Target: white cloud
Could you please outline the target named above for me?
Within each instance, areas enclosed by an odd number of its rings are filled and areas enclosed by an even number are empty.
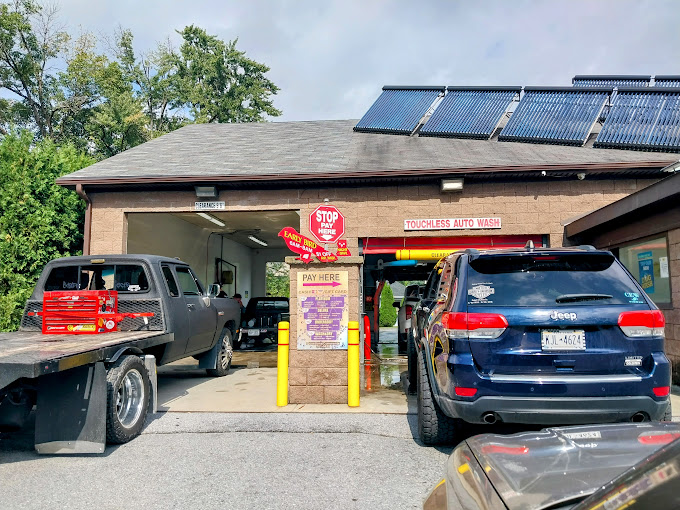
[[[573,74],[680,74],[680,6],[674,0],[639,1],[619,0],[473,1],[301,0],[279,1],[126,0],[98,2],[87,0],[60,0],[62,17],[76,31],[78,26],[100,33],[111,33],[118,24],[133,30],[138,48],[146,50],[188,24],[196,24],[224,39],[239,38],[239,47],[251,57],[272,67],[269,76],[281,89],[274,104],[285,112],[281,120],[360,118],[387,84],[481,85],[494,84],[519,85],[569,85]]]

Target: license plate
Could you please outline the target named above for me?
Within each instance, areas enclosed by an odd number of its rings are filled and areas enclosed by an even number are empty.
[[[247,332],[248,336],[259,336],[260,334],[260,330],[258,329],[248,329]]]
[[[542,349],[544,351],[561,351],[582,350],[586,350],[585,335],[584,330],[541,330],[542,339],[541,337]]]

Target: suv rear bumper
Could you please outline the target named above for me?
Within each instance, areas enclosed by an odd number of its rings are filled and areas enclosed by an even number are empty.
[[[488,413],[494,413],[501,422],[548,425],[564,425],[630,421],[633,415],[642,411],[652,420],[661,420],[670,400],[656,401],[650,397],[642,396],[610,397],[603,398],[597,397],[553,398],[549,397],[531,398],[498,396],[488,397],[481,397],[472,402],[455,400],[441,395],[438,400],[439,405],[447,415],[460,418],[469,423],[484,423],[483,416]]]

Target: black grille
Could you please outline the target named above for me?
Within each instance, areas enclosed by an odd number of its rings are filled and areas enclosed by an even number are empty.
[[[41,312],[43,307],[42,301],[34,300],[29,300],[26,305],[21,323],[20,330],[25,331],[42,331],[42,316],[27,316],[28,312]]]
[[[163,312],[160,299],[146,299],[126,300],[120,299],[118,303],[118,313],[135,313],[150,312],[154,313],[154,317],[148,317],[148,326],[144,322],[144,318],[125,318],[119,325],[120,331],[135,331],[139,330],[164,331],[165,329]]]

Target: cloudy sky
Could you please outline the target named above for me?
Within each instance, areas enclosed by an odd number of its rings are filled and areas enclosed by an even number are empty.
[[[271,67],[269,76],[281,89],[273,103],[284,112],[281,121],[360,118],[378,96],[383,85],[570,85],[574,74],[680,74],[680,2],[673,0],[547,0],[543,1],[505,0],[492,1],[476,0],[235,0],[56,0],[61,16],[73,34],[81,29],[110,35],[118,24],[134,31],[136,50],[150,50],[157,41],[169,38],[179,41],[174,31],[193,23],[226,40],[238,38],[238,47],[250,57]]]

